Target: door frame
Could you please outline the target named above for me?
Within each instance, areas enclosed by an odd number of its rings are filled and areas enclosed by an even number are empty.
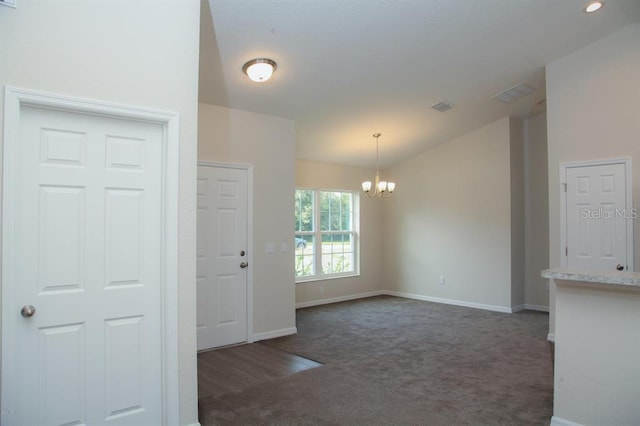
[[[15,195],[13,191],[15,179],[16,156],[22,107],[29,106],[116,119],[132,120],[162,126],[162,232],[161,239],[162,243],[161,300],[162,382],[161,401],[163,425],[179,424],[178,303],[178,255],[179,147],[179,113],[120,104],[7,86],[5,90],[3,159],[2,164],[2,255],[1,259],[2,277],[0,281],[2,300],[0,307],[2,320],[1,342],[2,346],[1,363],[2,391],[10,385],[8,377],[10,355],[8,342],[12,338],[11,334],[15,328],[15,315],[9,315],[7,304],[13,300],[11,278],[4,267],[13,261],[10,243],[16,238],[13,230],[14,216],[8,206],[9,202]],[[0,396],[4,402],[4,393]]]
[[[560,210],[561,215],[560,222],[560,247],[561,267],[566,268],[568,260],[566,253],[565,247],[567,247],[567,210],[566,175],[567,169],[585,167],[621,164],[625,166],[625,178],[626,184],[625,203],[628,209],[633,208],[632,191],[632,161],[631,157],[620,157],[616,158],[597,160],[590,160],[566,162],[562,162],[559,167],[560,173],[560,199],[561,197]],[[633,234],[633,221],[627,221],[626,234],[627,255],[626,264],[628,267],[627,273],[634,271]]]
[[[253,173],[254,175],[253,165],[237,163],[229,163],[202,161],[198,161],[197,166],[220,168],[243,170],[247,171],[247,250],[249,254],[248,258],[247,277],[246,297],[247,325],[247,343],[253,343],[255,340],[253,334],[253,267],[255,256],[253,252]]]

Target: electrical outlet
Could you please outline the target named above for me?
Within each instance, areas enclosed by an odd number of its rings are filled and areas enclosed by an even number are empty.
[[[445,276],[443,275],[441,275],[439,281],[440,285],[445,285]]]

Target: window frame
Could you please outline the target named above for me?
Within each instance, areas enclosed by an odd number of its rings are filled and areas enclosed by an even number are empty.
[[[313,231],[296,231],[294,227],[294,259],[297,261],[295,238],[310,235],[314,237],[314,258],[313,262],[314,270],[314,274],[305,276],[296,276],[295,266],[294,269],[294,278],[296,284],[300,283],[333,279],[358,276],[360,275],[360,247],[359,218],[360,214],[359,191],[344,189],[333,189],[313,187],[295,187],[294,200],[296,191],[312,191],[313,195]],[[320,192],[332,192],[347,193],[351,195],[351,230],[325,231],[321,230]],[[328,273],[322,272],[322,235],[343,235],[348,234],[351,236],[353,248],[353,270],[348,272]]]

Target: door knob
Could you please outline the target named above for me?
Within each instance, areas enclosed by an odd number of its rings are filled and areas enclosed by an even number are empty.
[[[242,268],[246,268],[248,267],[248,263],[246,262],[242,262],[241,264],[240,262],[240,267]]]
[[[23,317],[27,318],[31,317],[35,314],[36,310],[34,306],[30,305],[27,305],[23,306],[20,312]]]
[[[624,270],[624,266],[620,264],[619,263],[616,267],[616,268],[618,271],[622,271]]]

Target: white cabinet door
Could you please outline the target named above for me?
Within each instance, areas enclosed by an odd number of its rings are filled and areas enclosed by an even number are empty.
[[[632,232],[629,228],[632,224],[632,211],[626,200],[627,188],[625,164],[606,164],[580,167],[570,167],[566,169],[566,248],[567,268],[591,270],[614,271],[623,267],[626,271],[628,239]]]
[[[12,175],[5,175],[13,198],[6,199],[4,223],[13,224],[4,234],[3,281],[4,289],[3,364],[2,425],[162,425],[162,314],[163,132],[162,125],[108,117],[26,106],[21,106],[19,136],[14,148],[16,161]],[[23,306],[33,306],[36,314],[26,317],[20,313]]]
[[[248,210],[248,170],[208,166],[198,166],[197,264],[197,331],[198,351],[247,341],[248,335],[247,324],[247,281],[248,259],[247,246]]]

